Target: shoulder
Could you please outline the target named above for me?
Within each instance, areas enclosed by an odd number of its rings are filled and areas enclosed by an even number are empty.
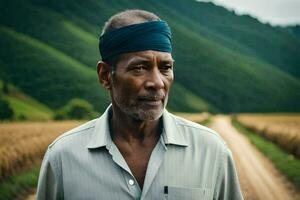
[[[225,142],[217,132],[207,127],[180,117],[176,115],[170,114],[170,116],[173,120],[178,131],[179,132],[185,137],[189,144],[190,143],[195,145],[195,146],[199,145],[203,145],[209,147],[215,148],[217,147],[221,149],[224,153],[228,151],[228,150],[227,146]]]
[[[52,142],[48,147],[48,149],[58,149],[70,147],[78,145],[81,146],[86,143],[87,140],[93,132],[97,119],[95,119],[85,123],[66,132],[61,135]]]

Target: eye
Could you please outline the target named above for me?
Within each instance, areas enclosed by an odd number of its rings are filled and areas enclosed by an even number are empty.
[[[172,70],[173,68],[174,67],[170,64],[164,64],[166,65],[162,65],[160,68],[161,71],[164,72],[168,72]]]
[[[138,64],[140,65],[136,65],[131,67],[131,71],[138,73],[142,72],[148,68],[144,65],[142,64]]]

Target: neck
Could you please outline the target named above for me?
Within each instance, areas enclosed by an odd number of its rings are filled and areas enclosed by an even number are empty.
[[[122,113],[113,111],[110,120],[110,126],[112,139],[115,141],[117,140],[121,140],[125,142],[130,144],[135,143],[143,143],[150,139],[151,140],[156,140],[159,138],[162,128],[162,123],[160,119],[154,120],[149,120],[143,121],[134,119],[131,117]]]

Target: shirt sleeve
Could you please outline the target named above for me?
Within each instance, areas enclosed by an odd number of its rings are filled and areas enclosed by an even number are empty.
[[[58,175],[58,171],[56,166],[54,160],[51,160],[51,149],[48,149],[45,155],[41,166],[38,183],[36,200],[54,200],[63,199],[62,194],[61,196],[62,186],[60,178],[61,176]]]
[[[215,191],[214,198],[216,200],[243,200],[243,197],[241,192],[236,170],[232,156],[232,154],[230,150],[229,149],[224,153],[223,157],[223,161],[221,164],[218,175],[217,182],[217,186]]]

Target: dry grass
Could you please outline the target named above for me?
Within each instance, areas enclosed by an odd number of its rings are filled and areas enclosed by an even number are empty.
[[[284,115],[270,115],[248,114],[242,114],[237,116],[237,121],[247,128],[256,133],[262,135],[280,146],[300,159],[300,115],[295,114],[291,115],[286,114]]]
[[[0,126],[0,180],[17,172],[21,170],[25,170],[31,167],[38,161],[40,161],[42,158],[48,145],[59,135],[64,132],[83,123],[76,121],[68,121],[64,122],[48,122],[14,123],[1,123]]]

